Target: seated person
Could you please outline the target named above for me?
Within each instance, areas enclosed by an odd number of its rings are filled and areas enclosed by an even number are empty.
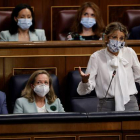
[[[6,101],[6,97],[5,93],[0,91],[0,114],[8,114]]]
[[[52,84],[52,80],[49,74],[44,70],[37,70],[31,75],[23,91],[22,92],[22,96],[24,97],[19,98],[16,100],[13,113],[29,113],[46,112],[65,112],[63,107],[60,101],[56,96],[53,89]]]
[[[140,40],[140,26],[137,26],[133,28],[132,29],[130,33],[129,39],[132,40]]]
[[[45,31],[41,29],[34,29],[35,23],[34,13],[32,9],[29,5],[23,4],[19,4],[21,5],[18,5],[14,8],[12,13],[11,16],[11,25],[10,30],[2,31],[0,33],[0,41],[46,41]]]
[[[104,25],[103,20],[101,15],[100,10],[98,6],[92,2],[84,2],[79,9],[75,18],[75,20],[72,27],[72,32],[69,33],[67,37],[67,40],[99,40],[102,36],[103,31],[104,33]]]

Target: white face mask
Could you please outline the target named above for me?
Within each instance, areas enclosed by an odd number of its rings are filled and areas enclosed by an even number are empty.
[[[49,85],[42,84],[40,85],[35,86],[34,91],[38,96],[43,97],[48,93],[49,93],[50,89],[49,90]]]
[[[93,18],[82,18],[80,23],[86,28],[90,28],[96,24],[96,20]]]
[[[107,45],[110,51],[114,53],[119,52],[120,49],[124,47],[125,43],[125,42],[118,41],[116,40],[110,39],[108,44]]]
[[[25,30],[29,29],[32,24],[32,19],[28,19],[23,18],[19,19],[18,18],[18,23],[17,24],[21,29]]]

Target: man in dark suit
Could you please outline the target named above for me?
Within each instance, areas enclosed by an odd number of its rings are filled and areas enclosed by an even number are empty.
[[[6,97],[5,93],[0,91],[0,114],[8,114],[6,101]]]
[[[130,33],[129,39],[132,40],[140,40],[140,26],[135,26],[137,27],[133,27]]]

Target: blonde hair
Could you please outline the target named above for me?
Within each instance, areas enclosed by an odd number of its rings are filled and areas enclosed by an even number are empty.
[[[90,8],[94,11],[96,19],[96,25],[92,27],[92,29],[95,34],[96,35],[100,37],[102,32],[104,32],[105,27],[102,17],[99,7],[94,3],[92,2],[87,2],[83,3],[77,12],[72,28],[72,31],[79,34],[80,33],[82,32],[82,24],[80,23],[83,12],[89,7]]]
[[[35,97],[34,99],[34,97],[35,93],[31,87],[31,85],[33,85],[35,81],[37,76],[40,74],[46,74],[48,76],[49,80],[49,84],[50,90],[48,94],[47,93],[46,97],[48,100],[48,104],[50,104],[54,102],[57,97],[54,92],[52,84],[52,80],[48,72],[44,70],[38,70],[34,72],[30,77],[24,89],[21,94],[23,97],[27,98],[29,102],[34,102]]]
[[[128,36],[128,32],[127,29],[122,23],[118,22],[113,22],[111,23],[106,26],[105,33],[106,37],[109,38],[110,36],[111,35],[116,31],[118,30],[124,33],[125,37],[126,40]]]

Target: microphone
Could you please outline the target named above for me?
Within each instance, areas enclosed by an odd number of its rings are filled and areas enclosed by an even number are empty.
[[[106,99],[106,97],[108,94],[109,89],[111,85],[113,79],[116,74],[116,70],[114,70],[112,76],[111,80],[109,85],[104,99],[102,104],[101,105],[100,111],[102,111],[103,104],[105,103]]]

